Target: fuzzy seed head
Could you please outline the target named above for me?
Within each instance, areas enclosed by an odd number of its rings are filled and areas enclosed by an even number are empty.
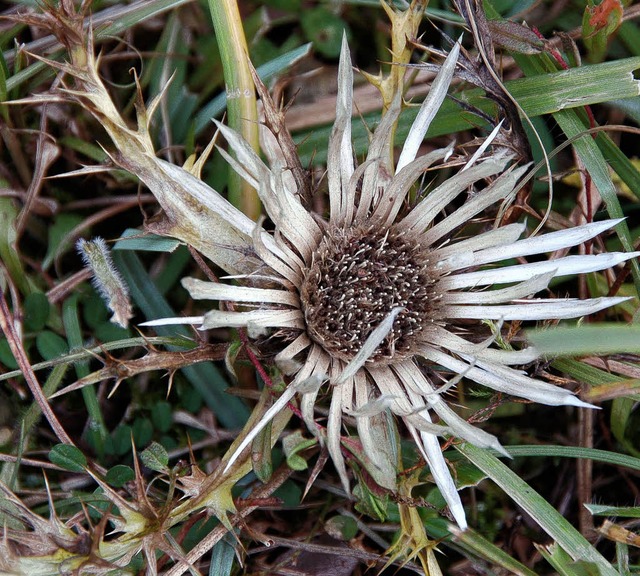
[[[103,238],[97,237],[90,241],[79,239],[76,246],[85,264],[93,272],[93,284],[113,314],[111,321],[124,328],[128,327],[128,321],[132,318],[133,314],[129,298],[129,294],[127,286],[116,268],[106,243]]]
[[[353,227],[346,229],[333,227],[326,232],[314,255],[313,262],[307,271],[301,287],[300,294],[309,336],[323,347],[330,355],[349,361],[357,354],[371,332],[397,307],[403,307],[388,335],[369,359],[369,363],[388,364],[414,354],[422,330],[434,317],[439,303],[436,288],[437,276],[429,265],[428,253],[403,233],[392,227],[382,231],[374,227]]]

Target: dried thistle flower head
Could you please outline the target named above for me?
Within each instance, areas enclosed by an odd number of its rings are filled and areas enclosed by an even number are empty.
[[[342,414],[356,417],[358,436],[369,462],[368,471],[381,486],[395,489],[397,456],[392,439],[385,431],[391,413],[402,419],[427,463],[460,528],[467,526],[464,511],[437,437],[457,437],[505,453],[497,438],[467,423],[447,404],[443,393],[464,378],[502,393],[550,405],[590,406],[566,390],[531,377],[515,367],[537,360],[538,352],[530,347],[519,350],[500,349],[493,338],[477,341],[482,321],[521,321],[577,318],[622,302],[626,298],[564,299],[532,298],[557,277],[602,270],[635,257],[640,253],[604,253],[498,266],[501,261],[532,256],[576,246],[615,226],[620,220],[610,220],[520,240],[526,226],[517,223],[489,230],[470,238],[457,239],[458,230],[489,207],[511,200],[527,168],[510,166],[511,158],[502,151],[480,160],[472,159],[463,169],[434,188],[414,206],[407,210],[409,191],[424,174],[450,157],[451,148],[416,155],[433,116],[444,98],[455,69],[459,44],[450,52],[411,129],[395,169],[391,165],[392,129],[401,110],[399,94],[373,134],[365,163],[355,167],[350,135],[352,104],[352,70],[348,46],[344,40],[340,63],[336,118],[329,144],[327,168],[330,207],[328,219],[308,211],[290,140],[264,87],[258,84],[272,133],[265,133],[264,148],[270,162],[268,167],[239,135],[222,124],[217,125],[239,160],[220,150],[237,172],[257,189],[276,230],[272,234],[257,223],[252,234],[255,253],[261,264],[243,276],[244,287],[186,279],[182,282],[194,298],[236,302],[243,311],[212,310],[202,317],[187,320],[205,330],[222,327],[243,327],[256,336],[266,331],[282,346],[274,361],[292,377],[289,387],[242,442],[227,463],[228,468],[269,420],[297,394],[301,396],[301,412],[310,430],[325,442],[346,489],[349,483],[341,444]],[[314,405],[324,382],[332,398],[325,430],[314,420]],[[444,210],[470,190],[469,198],[443,217]],[[180,321],[167,319],[156,324]]]

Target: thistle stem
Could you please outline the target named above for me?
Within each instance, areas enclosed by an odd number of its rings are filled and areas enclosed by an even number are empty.
[[[383,115],[387,111],[398,93],[404,94],[405,88],[405,77],[406,69],[404,65],[409,63],[413,51],[411,40],[417,37],[418,29],[429,0],[413,0],[407,10],[398,10],[384,3],[382,5],[392,24],[391,43],[391,58],[392,62],[389,72],[386,76],[381,75],[377,83],[383,99]],[[397,126],[397,120],[390,131],[390,141],[394,143]],[[390,146],[390,166],[393,166],[393,146]]]
[[[229,126],[241,134],[254,150],[259,151],[257,104],[254,86],[248,61],[248,49],[236,0],[209,0],[209,6],[223,66],[227,99],[227,119]],[[229,201],[253,219],[257,220],[261,213],[261,204],[255,189],[246,183],[234,170],[229,168]]]

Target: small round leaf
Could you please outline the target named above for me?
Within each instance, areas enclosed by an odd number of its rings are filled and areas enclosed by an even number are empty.
[[[15,359],[11,351],[8,341],[4,338],[0,338],[0,364],[4,365],[7,369],[11,370],[15,370],[18,368],[18,364]]]
[[[347,541],[355,537],[358,531],[358,527],[356,521],[349,516],[339,515],[331,518],[326,522],[324,528],[329,535],[338,540]]]
[[[348,32],[346,25],[340,18],[325,7],[318,7],[307,10],[304,10],[301,16],[301,24],[304,32],[308,39],[312,41],[316,50],[325,57],[334,59],[339,57],[340,52],[342,35],[345,30]]]
[[[114,455],[121,456],[131,451],[132,445],[131,439],[132,433],[131,427],[125,424],[121,424],[115,428],[111,435],[107,440],[106,447],[107,452]]]
[[[172,425],[172,407],[170,403],[166,401],[158,401],[152,408],[151,413],[151,417],[154,427],[161,432],[165,433],[169,431]]]
[[[26,296],[23,307],[24,315],[24,325],[26,330],[31,331],[38,331],[43,329],[48,318],[50,309],[50,304],[45,294],[41,292],[34,292]]]
[[[135,476],[134,470],[128,466],[124,465],[116,465],[107,471],[106,480],[111,486],[119,488],[128,482],[133,480]]]
[[[153,434],[153,426],[150,419],[146,417],[138,417],[133,421],[132,430],[134,441],[136,446],[143,446],[148,444],[152,440]]]
[[[81,450],[75,446],[68,444],[57,444],[49,451],[49,460],[54,464],[66,470],[73,472],[83,472],[87,465],[87,460]]]
[[[46,360],[50,360],[62,356],[68,352],[68,345],[64,338],[55,333],[48,330],[45,330],[38,333],[36,337],[36,346],[41,356]]]
[[[164,472],[168,471],[169,456],[165,448],[157,442],[154,442],[140,454],[140,458],[145,466],[150,469],[159,472]]]

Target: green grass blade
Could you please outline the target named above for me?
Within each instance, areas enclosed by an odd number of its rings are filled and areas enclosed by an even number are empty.
[[[553,367],[581,382],[594,386],[598,386],[606,384],[621,382],[624,378],[579,361],[568,358],[558,358],[552,362]]]
[[[592,448],[556,445],[515,445],[506,447],[507,452],[513,457],[544,457],[581,458],[616,466],[624,467],[633,470],[640,471],[640,458],[614,452]]]
[[[620,149],[606,133],[600,133],[595,140],[600,150],[611,167],[625,184],[632,190],[636,197],[640,197],[640,173],[631,161]],[[640,103],[640,99],[634,99]]]
[[[615,185],[613,184],[606,160],[591,135],[586,135],[572,142],[574,147],[590,174],[594,185],[600,193],[605,203],[610,218],[620,218],[624,216]],[[580,135],[587,129],[575,111],[563,110],[553,115],[567,137],[571,139]],[[615,227],[616,231],[625,250],[630,252],[635,250],[627,221],[623,221]],[[637,294],[640,295],[640,267],[637,261],[633,260],[630,263]]]
[[[67,370],[68,366],[64,365],[57,365],[50,373],[47,377],[42,387],[44,395],[47,397],[56,392],[62,383]],[[42,412],[40,407],[35,401],[24,414],[20,428],[25,437],[28,435],[33,427],[37,422]],[[21,373],[17,371],[19,375]]]
[[[511,574],[518,576],[536,576],[536,573],[522,564],[474,530],[469,528],[463,532],[454,528],[457,543],[472,551],[480,557],[492,565],[499,566],[507,570]]]
[[[596,565],[602,576],[619,576],[616,570],[571,524],[540,495],[489,451],[464,443],[456,447],[460,452],[485,473],[511,498],[532,517],[544,531],[576,561],[583,561]]]
[[[585,504],[585,507],[589,510],[592,515],[624,517],[629,518],[640,518],[640,507],[618,507],[594,504]]]
[[[211,561],[209,571],[209,576],[226,576],[231,574],[236,554],[235,546],[237,541],[230,534],[226,534],[213,548],[211,554]]]
[[[114,246],[113,250],[145,251],[158,252],[165,252],[172,253],[182,244],[180,241],[170,237],[161,236],[153,234],[148,234],[141,230],[133,228],[127,228],[120,236]]]
[[[588,563],[580,560],[576,561],[559,546],[554,543],[548,546],[538,545],[536,547],[541,554],[555,569],[560,576],[598,576],[601,572],[596,568]]]
[[[640,67],[640,57],[632,57],[599,64],[583,66],[566,70],[545,73],[505,83],[509,91],[529,116],[536,116],[585,106],[640,95],[640,84],[633,76],[633,72]]]
[[[527,338],[542,354],[554,356],[572,356],[601,355],[623,353],[640,353],[640,325],[609,324],[594,324],[569,327],[562,327],[527,331]]]

